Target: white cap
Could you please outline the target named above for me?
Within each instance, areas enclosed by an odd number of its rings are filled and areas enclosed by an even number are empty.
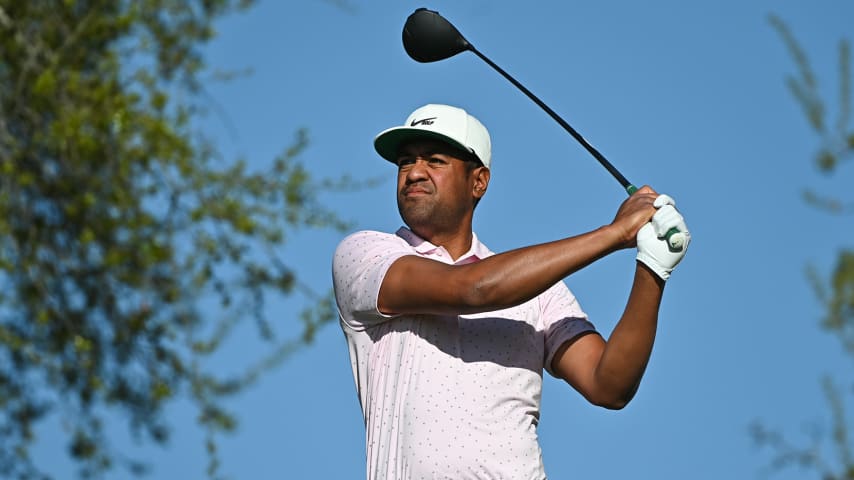
[[[399,147],[404,143],[416,139],[436,139],[473,154],[489,169],[491,162],[491,143],[489,133],[482,123],[462,109],[446,105],[428,104],[417,109],[409,116],[403,126],[393,127],[378,134],[374,141],[374,146],[379,155],[396,164]]]

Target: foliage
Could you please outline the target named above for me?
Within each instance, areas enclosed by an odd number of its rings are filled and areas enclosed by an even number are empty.
[[[854,159],[854,126],[851,121],[852,98],[851,79],[851,56],[849,42],[845,39],[840,40],[838,50],[839,75],[838,86],[838,110],[836,120],[831,119],[806,54],[786,24],[779,17],[771,16],[769,21],[781,37],[797,68],[798,75],[786,78],[788,88],[802,109],[810,126],[819,138],[820,146],[813,160],[816,167],[824,174],[841,174],[841,168]],[[795,464],[817,472],[824,479],[840,479],[854,480],[854,449],[850,439],[851,427],[846,416],[846,400],[852,392],[851,388],[841,390],[833,379],[825,377],[822,382],[831,418],[830,437],[836,457],[836,462],[826,460],[822,443],[825,434],[819,430],[813,436],[813,444],[808,447],[793,445],[781,434],[757,424],[751,430],[758,444],[772,447],[776,454],[773,466],[777,468]],[[810,268],[808,274],[825,309],[822,326],[837,337],[854,360],[854,250],[844,246],[838,253],[834,269],[827,277],[815,268]],[[805,190],[804,199],[816,208],[836,214],[844,221],[847,215],[854,213],[854,203],[834,195],[821,194],[811,190]]]
[[[265,171],[252,171],[244,161],[226,161],[194,124],[204,112],[201,47],[214,36],[213,21],[250,5],[247,0],[0,0],[0,478],[41,478],[30,454],[37,424],[53,411],[61,414],[67,427],[69,455],[77,462],[82,477],[98,477],[120,464],[139,474],[146,466],[113,450],[103,428],[106,415],[127,417],[132,434],[145,441],[165,443],[170,435],[163,408],[180,397],[190,398],[199,408],[198,422],[208,434],[209,476],[219,475],[215,434],[232,430],[236,420],[223,406],[224,398],[240,391],[302,343],[310,342],[315,330],[334,315],[328,295],[314,293],[299,281],[293,267],[280,256],[289,235],[304,227],[344,228],[342,222],[319,202],[318,193],[332,184],[317,184],[296,159],[308,140],[303,132]],[[239,324],[253,321],[269,346],[241,376],[221,379],[204,366]],[[301,314],[304,335],[292,341],[277,340],[264,314],[265,299],[294,295],[310,306]]]
[[[774,450],[774,458],[770,468],[777,470],[787,467],[795,466],[816,472],[819,478],[826,480],[854,480],[854,459],[848,424],[845,413],[844,399],[838,388],[831,378],[825,376],[822,380],[822,386],[827,399],[831,417],[831,430],[830,439],[833,443],[832,450],[836,452],[837,462],[826,460],[826,448],[824,444],[826,433],[822,428],[814,428],[811,433],[811,445],[807,446],[793,444],[782,434],[759,423],[752,425],[750,431],[755,442],[760,445],[769,447]]]
[[[771,16],[770,22],[780,35],[790,55],[796,64],[798,75],[786,77],[786,83],[791,93],[802,109],[809,125],[819,137],[820,145],[813,161],[816,167],[824,174],[835,174],[840,167],[854,159],[854,125],[851,120],[852,101],[851,76],[851,56],[849,42],[845,39],[840,40],[838,48],[839,75],[838,84],[838,110],[835,121],[831,119],[825,102],[822,98],[817,79],[811,67],[807,56],[787,26],[779,17]],[[812,205],[839,214],[854,213],[854,204],[807,189],[804,194],[806,200]]]

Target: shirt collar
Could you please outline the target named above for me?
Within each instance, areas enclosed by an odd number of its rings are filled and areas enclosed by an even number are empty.
[[[481,242],[473,231],[472,244],[471,248],[454,262],[450,255],[444,247],[434,245],[428,241],[421,238],[406,227],[400,227],[396,233],[400,237],[412,246],[419,255],[438,255],[449,260],[456,264],[465,264],[475,262],[494,254]]]

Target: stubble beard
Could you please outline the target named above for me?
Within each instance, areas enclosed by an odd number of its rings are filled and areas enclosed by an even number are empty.
[[[431,199],[407,200],[398,196],[398,210],[404,222],[413,232],[426,239],[436,233],[456,229],[459,225],[460,219],[451,208],[439,205]]]

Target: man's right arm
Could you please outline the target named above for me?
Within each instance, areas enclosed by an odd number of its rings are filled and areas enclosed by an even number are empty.
[[[548,243],[518,249],[492,256],[475,263],[459,266],[454,266],[416,256],[405,256],[398,259],[391,265],[382,282],[377,301],[380,312],[387,314],[468,314],[501,309],[517,305],[533,298],[567,276],[613,251],[635,246],[637,232],[654,214],[653,202],[658,195],[648,187],[644,187],[622,204],[614,221],[608,225],[584,234]]]

